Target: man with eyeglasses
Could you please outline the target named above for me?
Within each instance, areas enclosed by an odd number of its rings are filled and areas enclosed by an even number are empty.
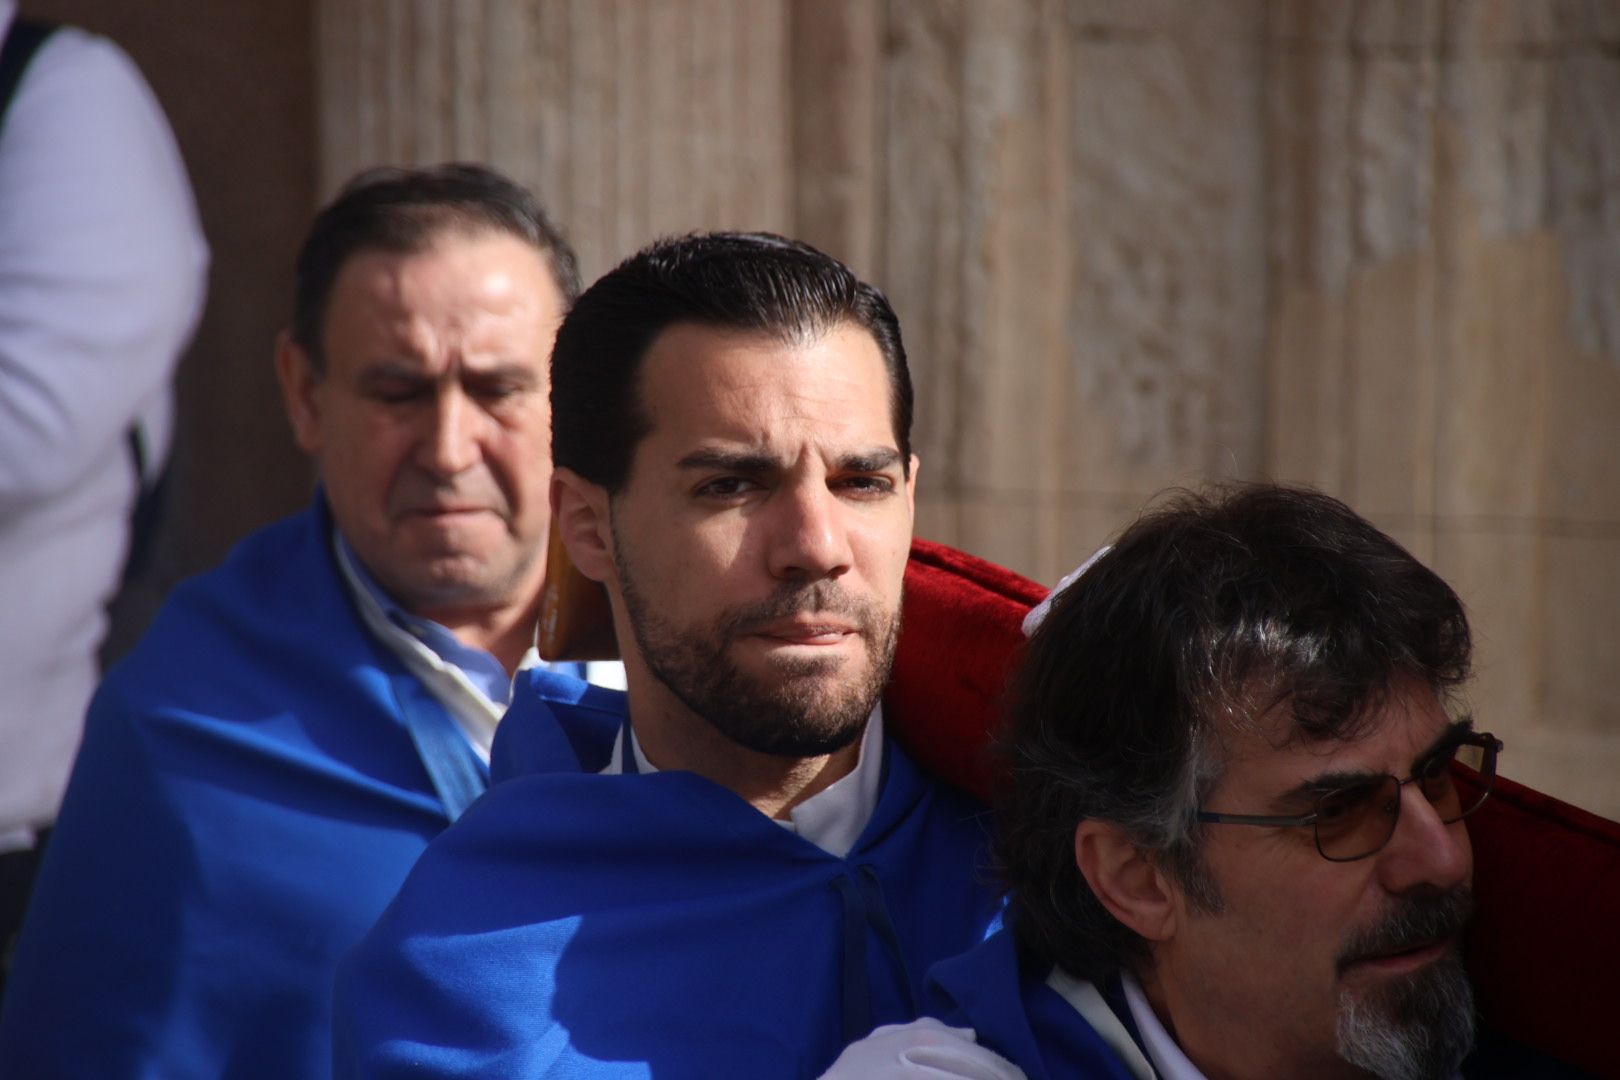
[[[1458,944],[1471,910],[1472,851],[1463,821],[1490,793],[1500,741],[1476,730],[1457,699],[1470,673],[1471,636],[1461,602],[1445,582],[1341,502],[1314,492],[1256,483],[1176,496],[1136,522],[1042,607],[1012,694],[1009,781],[998,809],[999,861],[1011,894],[1007,929],[931,972],[932,1019],[880,1031],[848,1050],[826,1079],[928,1077],[1306,1078],[1561,1075],[1555,1062],[1526,1063],[1528,1051],[1476,1035],[1472,995]]]

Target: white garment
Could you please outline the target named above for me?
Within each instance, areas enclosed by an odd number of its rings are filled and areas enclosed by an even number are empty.
[[[627,675],[622,661],[616,660],[584,662],[586,681],[602,687],[624,691],[627,687]]]
[[[166,456],[172,432],[171,375],[202,310],[208,255],[182,161],[160,107],[128,57],[107,40],[64,27],[56,31],[28,65],[0,129],[0,598],[0,813],[0,851],[29,846],[35,829],[54,820],[98,673],[96,653],[106,629],[105,605],[116,589],[127,546],[127,522],[138,489],[126,441],[132,424],[140,423],[150,461]],[[0,30],[8,30],[17,8],[12,0],[0,0]]]
[[[978,1045],[972,1029],[948,1027],[935,1018],[924,1018],[907,1024],[882,1026],[847,1048],[819,1080],[1027,1080],[1026,1073],[994,1052]]]
[[[1130,972],[1121,972],[1121,978],[1125,997],[1143,1044],[1160,1080],[1205,1080],[1204,1074],[1186,1056],[1162,1024],[1148,1001],[1139,983]]]
[[[881,790],[883,742],[882,703],[873,709],[861,741],[857,764],[851,772],[791,809],[788,820],[772,819],[837,858],[845,858],[854,847],[875,809]],[[647,759],[631,726],[631,746],[639,772],[647,774],[659,772]],[[600,771],[600,775],[620,775],[623,771],[620,740],[616,740],[609,763]]]
[[[948,1027],[934,1018],[923,1018],[908,1024],[880,1028],[848,1048],[821,1080],[856,1080],[867,1077],[889,1080],[1025,1080],[1023,1071],[1000,1055],[978,1045],[972,1029]],[[1110,1047],[1137,1080],[1204,1080],[1159,1024],[1135,979],[1125,974],[1126,999],[1153,1060],[1151,1064],[1094,985],[1054,968],[1046,981]]]

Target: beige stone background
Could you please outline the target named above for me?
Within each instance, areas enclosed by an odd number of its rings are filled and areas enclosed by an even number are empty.
[[[180,132],[217,255],[211,309],[183,375],[177,502],[146,605],[179,575],[207,565],[247,528],[296,506],[308,489],[270,388],[268,340],[286,311],[291,255],[309,210],[355,168],[378,161],[488,160],[534,186],[564,222],[594,275],[656,234],[727,225],[793,232],[839,255],[889,291],[903,322],[919,391],[920,531],[1051,582],[1102,542],[1159,489],[1211,477],[1271,476],[1320,484],[1377,520],[1455,584],[1471,608],[1479,640],[1475,714],[1509,743],[1504,772],[1615,818],[1620,811],[1620,303],[1620,0],[318,0],[307,6],[177,0],[24,2],[115,35],[146,69]]]

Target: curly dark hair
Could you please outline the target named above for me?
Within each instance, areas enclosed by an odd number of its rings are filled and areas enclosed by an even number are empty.
[[[1093,979],[1144,964],[1148,944],[1112,917],[1090,891],[1074,860],[1074,832],[1082,818],[1117,824],[1206,910],[1218,910],[1221,899],[1199,856],[1195,811],[1221,776],[1220,735],[1279,710],[1293,721],[1283,740],[1343,740],[1359,735],[1399,683],[1414,678],[1448,702],[1470,675],[1471,640],[1466,615],[1454,590],[1407,551],[1341,502],[1316,491],[1256,482],[1175,494],[1127,528],[1109,551],[1058,597],[1032,639],[1011,687],[1011,722],[1003,747],[1011,766],[998,802],[998,864],[1012,893],[1010,921],[1024,955]]]

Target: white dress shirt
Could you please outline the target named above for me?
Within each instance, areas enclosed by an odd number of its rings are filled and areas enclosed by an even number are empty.
[[[0,687],[0,851],[32,845],[34,830],[53,821],[81,733],[85,709],[99,675],[96,654],[106,630],[105,606],[118,584],[137,484],[126,438],[138,423],[150,460],[162,461],[171,437],[170,377],[202,310],[208,255],[180,154],[159,105],[127,56],[107,40],[61,27],[29,63],[0,129],[0,598]],[[0,30],[8,30],[17,10],[13,0],[0,0]]]
[[[487,763],[496,727],[510,700],[511,680],[492,655],[484,654],[489,664],[498,669],[502,682],[473,678],[466,669],[430,646],[422,634],[414,633],[390,617],[379,598],[380,590],[354,558],[349,546],[334,532],[332,546],[340,569],[363,622],[376,637],[393,651],[457,722],[479,756]],[[519,662],[519,672],[542,662],[532,644]]]

